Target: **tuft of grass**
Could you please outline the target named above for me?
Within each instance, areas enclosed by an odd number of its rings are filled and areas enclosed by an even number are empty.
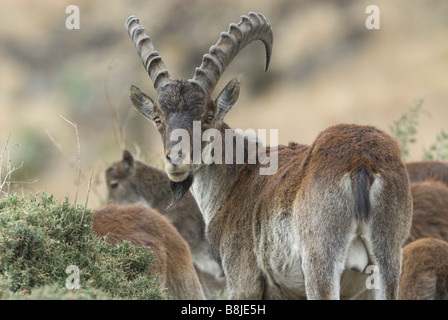
[[[7,299],[30,294],[36,298],[42,298],[59,294],[67,297],[98,297],[116,299],[164,299],[164,291],[150,269],[155,257],[148,248],[138,247],[126,241],[116,246],[112,246],[92,233],[92,212],[79,205],[71,205],[66,197],[63,201],[56,201],[53,196],[43,192],[40,196],[36,195],[21,197],[14,195],[0,200],[0,298]],[[79,269],[80,288],[70,291],[66,285],[69,276],[66,272],[67,267],[75,264]]]
[[[421,109],[423,102],[422,98],[421,100],[416,101],[414,105],[396,121],[390,126],[390,130],[392,134],[397,140],[401,150],[402,154],[403,161],[407,160],[410,154],[409,145],[416,142],[416,138],[418,122],[419,113]]]

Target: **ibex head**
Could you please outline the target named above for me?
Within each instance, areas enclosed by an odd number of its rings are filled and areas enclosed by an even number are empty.
[[[240,85],[237,79],[231,80],[214,101],[211,96],[213,91],[225,69],[236,55],[247,45],[253,41],[260,40],[264,43],[266,51],[266,71],[269,64],[271,54],[273,37],[270,22],[262,14],[250,12],[248,16],[243,16],[238,24],[231,24],[228,31],[221,34],[217,43],[210,47],[209,53],[204,55],[201,66],[197,68],[193,78],[186,81],[182,80],[172,80],[160,56],[156,50],[136,17],[132,16],[127,19],[126,27],[136,47],[143,64],[149,75],[157,92],[157,97],[155,101],[134,86],[130,90],[130,97],[133,105],[148,119],[154,123],[162,137],[165,153],[165,169],[171,181],[180,182],[189,178],[199,165],[191,163],[192,149],[189,154],[183,150],[182,154],[173,156],[172,149],[178,142],[172,142],[170,138],[174,129],[184,129],[193,137],[193,122],[201,123],[201,132],[209,128],[221,129],[224,117],[236,102],[239,96]],[[192,141],[190,141],[190,148],[194,147]],[[182,161],[186,158],[191,161]]]

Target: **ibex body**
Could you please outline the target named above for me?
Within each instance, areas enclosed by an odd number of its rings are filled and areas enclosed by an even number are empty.
[[[212,255],[211,250],[205,235],[205,224],[201,213],[192,195],[188,192],[175,208],[167,210],[172,198],[170,186],[170,182],[165,172],[134,159],[130,151],[124,150],[122,161],[118,161],[109,166],[106,171],[106,179],[108,190],[108,202],[112,203],[127,204],[140,204],[154,208],[168,219],[176,228],[189,245],[194,263],[201,270],[219,278],[222,274],[221,268]]]
[[[431,237],[448,241],[448,187],[439,181],[428,180],[420,182],[411,182],[411,188],[413,200],[413,220],[410,235],[406,243],[408,243],[424,237]]]
[[[222,34],[216,45],[212,46],[192,79],[185,81],[172,80],[157,53],[135,17],[129,17],[127,27],[158,94],[156,102],[135,87],[131,87],[131,100],[134,106],[159,129],[166,153],[165,170],[171,181],[175,204],[190,189],[202,212],[211,244],[221,260],[226,279],[230,299],[327,299],[350,298],[366,289],[366,267],[371,263],[379,268],[380,288],[373,293],[380,299],[397,299],[400,274],[403,243],[408,236],[411,223],[412,207],[408,178],[398,145],[391,137],[371,126],[339,125],[323,131],[311,146],[297,145],[274,148],[256,146],[258,152],[279,161],[276,174],[260,175],[261,170],[267,165],[249,162],[251,150],[247,138],[244,143],[245,162],[237,163],[238,154],[235,147],[232,161],[227,158],[221,163],[194,162],[194,147],[178,155],[176,141],[170,139],[175,129],[182,129],[192,137],[195,123],[200,124],[201,134],[212,128],[222,134],[213,136],[226,148],[230,148],[223,137],[231,130],[238,142],[241,137],[224,123],[224,117],[239,98],[239,82],[232,79],[214,101],[211,94],[222,73],[239,51],[252,41],[260,40],[265,44],[268,66],[272,45],[272,30],[269,22],[262,14],[250,13],[248,17],[244,16],[239,24],[231,24],[228,32]],[[203,140],[200,146],[205,160],[215,156],[208,148],[211,140]]]
[[[421,238],[406,245],[403,250],[403,263],[402,274],[400,282],[400,294],[399,298],[402,300],[444,300],[448,299],[448,243],[442,240],[433,238]]]
[[[204,295],[191,259],[189,247],[185,241],[171,224],[159,213],[156,210],[141,206],[135,205],[128,205],[122,206],[110,204],[94,211],[93,218],[93,232],[101,237],[107,236],[107,241],[112,244],[117,244],[126,240],[131,242],[138,246],[149,247],[156,259],[153,266],[154,275],[158,275],[158,279],[162,287],[167,289],[168,296],[177,299],[204,299]]]
[[[413,162],[406,163],[407,170],[410,178],[410,182],[419,182],[423,181],[428,180],[438,181],[445,184],[448,188],[448,163],[443,161],[419,161]]]

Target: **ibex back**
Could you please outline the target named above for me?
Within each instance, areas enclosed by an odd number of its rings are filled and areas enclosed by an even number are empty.
[[[149,247],[156,259],[153,266],[154,275],[158,275],[158,279],[162,287],[167,289],[168,296],[177,299],[204,299],[204,295],[191,259],[189,247],[185,241],[171,224],[159,213],[156,210],[141,206],[133,205],[128,205],[122,206],[110,204],[101,208],[94,210],[93,219],[93,232],[101,237],[107,236],[107,241],[112,244],[117,244],[126,240],[131,242],[138,246]]]
[[[421,238],[430,237],[448,241],[448,186],[439,181],[428,180],[424,181],[411,183],[411,189],[413,200],[413,218],[412,225],[409,237],[405,244]]]
[[[411,223],[412,207],[408,176],[396,140],[372,126],[338,125],[323,131],[311,146],[295,144],[288,147],[271,148],[260,146],[268,156],[278,158],[278,171],[272,175],[260,175],[260,170],[266,164],[245,162],[238,165],[236,150],[230,162],[226,159],[220,163],[193,162],[194,150],[190,142],[190,149],[180,155],[176,150],[178,144],[170,136],[177,128],[192,134],[194,125],[199,123],[201,133],[214,128],[224,137],[231,129],[224,122],[224,117],[238,99],[240,87],[238,80],[231,80],[214,101],[211,96],[220,77],[233,58],[249,43],[260,39],[265,44],[268,67],[272,46],[272,29],[269,21],[261,14],[251,13],[236,24],[231,24],[228,32],[222,33],[218,41],[204,57],[193,78],[186,81],[172,80],[158,53],[135,17],[127,19],[126,27],[158,94],[156,102],[132,85],[130,93],[132,104],[148,119],[155,124],[161,136],[166,155],[165,170],[171,181],[175,204],[190,189],[202,212],[211,244],[221,259],[230,299],[328,299],[349,298],[366,289],[366,267],[370,264],[376,265],[379,271],[379,289],[375,289],[374,296],[380,299],[397,299],[402,257],[402,246],[409,233]],[[202,141],[201,150],[206,159],[212,158],[210,145],[209,141]],[[245,154],[249,154],[248,140],[244,145]],[[229,147],[223,138],[219,142],[225,148]]]
[[[411,182],[419,182],[423,181],[428,180],[438,181],[445,184],[448,188],[448,163],[443,161],[418,161],[406,163],[406,165]]]

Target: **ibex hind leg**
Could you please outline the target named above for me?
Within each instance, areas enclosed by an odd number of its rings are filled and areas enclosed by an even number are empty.
[[[371,288],[372,297],[376,300],[394,300],[398,299],[399,281],[401,272],[402,254],[402,241],[400,235],[396,232],[395,228],[390,230],[384,228],[385,224],[377,221],[371,225],[369,235],[366,240],[371,262],[370,269],[366,269],[366,272],[370,272],[369,281],[365,284]]]
[[[365,284],[370,286],[373,299],[378,300],[394,300],[398,299],[399,286],[399,282],[401,271],[401,248],[385,248],[384,245],[377,244],[373,246],[372,262],[374,263],[373,268],[369,269],[371,273],[369,281]]]
[[[339,224],[340,228],[338,232],[333,232],[335,228],[329,228],[333,231],[317,228],[313,230],[313,235],[306,237],[309,239],[303,239],[306,244],[306,248],[302,257],[302,267],[305,283],[307,299],[340,299],[340,291],[341,287],[340,282],[341,276],[345,268],[346,253],[349,245],[348,225],[344,227],[344,224]]]
[[[389,199],[385,195],[380,201],[385,206],[378,206],[372,213],[372,220],[370,223],[367,234],[367,245],[369,249],[371,258],[370,260],[374,265],[374,270],[378,273],[373,279],[379,280],[379,284],[372,287],[379,289],[372,289],[372,295],[374,299],[386,299],[394,300],[398,299],[402,260],[402,247],[404,242],[408,235],[411,224],[411,218],[412,212],[410,198],[404,201],[394,203],[386,200]],[[387,207],[387,210],[382,209]]]
[[[312,254],[305,258],[302,265],[305,282],[306,295],[308,300],[336,300],[340,299],[340,279],[343,269],[343,263],[331,263],[323,256],[317,257]]]

